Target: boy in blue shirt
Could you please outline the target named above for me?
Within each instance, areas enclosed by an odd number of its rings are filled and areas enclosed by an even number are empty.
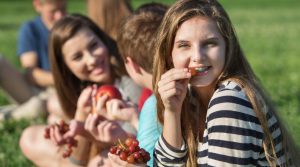
[[[54,85],[54,80],[52,74],[50,70],[50,64],[48,56],[48,37],[51,29],[55,22],[64,16],[66,12],[66,6],[67,0],[33,0],[32,2],[36,12],[40,14],[32,20],[25,22],[21,27],[19,32],[19,36],[17,46],[17,53],[20,59],[21,65],[25,70],[27,79],[30,83],[31,88],[37,95],[33,97],[28,101],[17,108],[10,114],[12,118],[16,119],[21,118],[32,118],[37,116],[46,111],[53,113],[48,117],[48,121],[52,122],[56,121],[59,117],[63,117],[61,108],[56,95],[52,88]]]
[[[50,67],[48,55],[48,38],[49,32],[55,22],[65,15],[66,7],[66,0],[33,0],[33,4],[35,9],[40,15],[34,19],[27,22],[23,24],[20,30],[18,42],[17,53],[20,58],[21,63],[22,67],[27,70],[31,80],[35,85],[43,88],[54,85],[54,83],[52,75],[50,71]]]

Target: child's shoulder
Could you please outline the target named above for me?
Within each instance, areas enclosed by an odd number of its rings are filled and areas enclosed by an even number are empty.
[[[214,121],[217,118],[224,118],[227,120],[233,121],[232,123],[238,121],[246,122],[247,125],[249,121],[254,123],[256,126],[256,124],[260,124],[258,119],[253,109],[253,107],[250,101],[247,97],[245,92],[242,86],[237,83],[233,81],[226,81],[222,83],[220,83],[218,88],[214,93],[209,103],[207,112],[208,122]],[[217,122],[219,124],[223,122]]]
[[[209,104],[209,108],[217,104],[223,104],[223,105],[227,104],[231,106],[234,104],[245,107],[251,109],[252,109],[252,106],[244,91],[242,86],[237,83],[233,81],[225,81],[221,83],[220,83],[217,89],[214,93],[211,99]]]
[[[216,92],[219,92],[228,90],[238,92],[242,91],[242,86],[241,86],[237,83],[233,81],[228,80],[223,82],[222,82],[219,84],[217,89]]]
[[[213,97],[226,96],[234,96],[242,98],[246,98],[246,95],[244,91],[242,86],[237,83],[233,81],[225,81],[221,83],[220,83],[214,93]]]
[[[40,26],[44,24],[40,16],[36,16],[35,18],[28,20],[22,23],[20,30],[21,28],[21,30],[24,29],[22,30],[26,29],[33,30],[31,29],[36,29],[37,26]]]

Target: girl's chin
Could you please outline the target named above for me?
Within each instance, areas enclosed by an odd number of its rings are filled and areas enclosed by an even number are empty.
[[[109,81],[109,75],[101,74],[103,75],[91,76],[90,79],[91,81],[97,83],[105,83]]]
[[[213,82],[206,81],[202,80],[201,81],[199,80],[191,80],[189,84],[194,87],[205,87],[210,86]]]

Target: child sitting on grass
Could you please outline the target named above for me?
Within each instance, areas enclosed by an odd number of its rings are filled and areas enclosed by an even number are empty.
[[[65,17],[56,23],[51,32],[49,49],[51,66],[54,75],[55,85],[58,95],[68,121],[73,119],[79,122],[84,122],[91,111],[93,95],[92,93],[96,88],[92,85],[96,84],[100,85],[107,84],[113,85],[121,91],[124,99],[131,101],[136,104],[141,89],[127,76],[122,60],[119,55],[118,50],[114,41],[85,16],[73,14]],[[132,136],[133,131],[127,127],[120,125],[114,121],[105,119],[95,124],[101,132],[97,142],[92,135],[86,136],[78,135],[74,138],[78,140],[78,146],[74,148],[70,158],[64,159],[57,152],[65,151],[58,146],[61,144],[57,127],[50,130],[51,141],[44,139],[43,135],[45,131],[46,125],[32,126],[25,129],[20,140],[20,146],[25,156],[39,166],[72,166],[81,165],[85,166],[91,163],[89,155],[91,150],[90,149],[92,144],[96,143],[102,145],[101,149],[105,149],[116,142],[118,138],[123,139]],[[102,101],[107,99],[107,96],[102,96]],[[94,154],[90,157],[94,159]],[[86,123],[91,121],[92,117]],[[71,129],[73,124],[70,124]]]

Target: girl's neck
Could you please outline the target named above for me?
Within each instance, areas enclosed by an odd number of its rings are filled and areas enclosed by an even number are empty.
[[[200,102],[200,104],[206,107],[208,107],[208,104],[211,98],[212,97],[215,90],[215,84],[211,84],[211,85],[204,87],[193,87],[193,88],[196,92],[199,98]]]
[[[107,77],[107,81],[106,79],[104,83],[103,81],[101,82],[91,82],[91,84],[104,85],[115,85],[117,80],[117,79],[113,77],[109,77],[108,79]]]
[[[108,84],[113,85],[115,84],[116,79],[114,77],[110,77],[108,83]]]
[[[115,85],[115,83],[117,80],[116,75],[113,73],[111,73],[107,79],[107,82],[106,80],[105,84],[114,85]]]

